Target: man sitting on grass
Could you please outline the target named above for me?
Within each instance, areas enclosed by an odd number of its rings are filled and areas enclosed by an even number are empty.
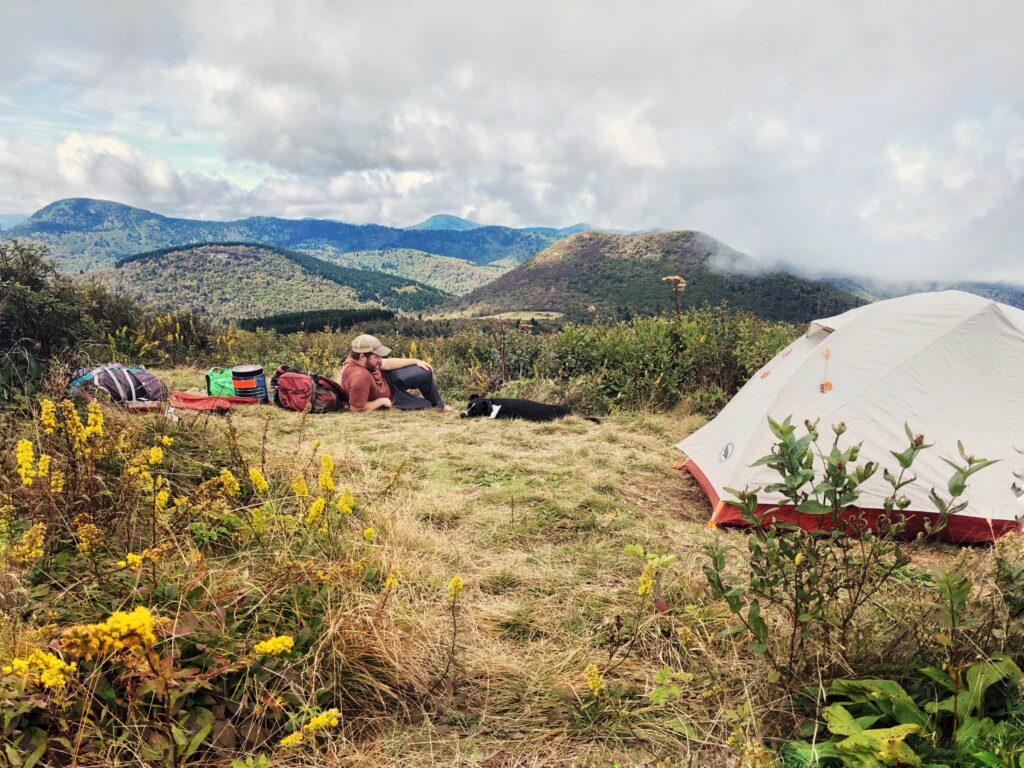
[[[353,340],[350,354],[343,364],[339,378],[340,384],[347,396],[350,410],[356,412],[372,411],[392,407],[402,410],[416,410],[434,406],[447,413],[454,410],[442,401],[434,380],[432,367],[421,359],[387,357],[392,351],[372,335],[364,334]],[[409,393],[409,389],[417,389],[424,397],[418,397]]]

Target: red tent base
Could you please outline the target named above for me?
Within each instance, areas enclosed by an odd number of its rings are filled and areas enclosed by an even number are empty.
[[[1020,523],[1014,520],[992,520],[983,518],[954,515],[947,520],[947,525],[938,535],[939,540],[955,544],[990,543],[1007,533],[1020,531]],[[747,527],[749,523],[744,519],[738,507],[721,499],[716,490],[706,476],[692,460],[688,460],[682,465],[694,478],[710,500],[714,511],[708,523],[708,527],[727,526]],[[777,520],[798,525],[805,530],[826,530],[844,524],[821,516],[797,513],[793,507],[764,504],[758,506],[758,515],[766,526]],[[905,523],[901,536],[909,540],[924,531],[926,520],[935,526],[939,519],[938,513],[913,511],[904,513]],[[850,510],[846,517],[863,514],[871,530],[877,530],[877,520],[885,514],[884,510],[876,509]]]

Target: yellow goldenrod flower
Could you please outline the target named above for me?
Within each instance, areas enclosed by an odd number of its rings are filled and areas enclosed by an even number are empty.
[[[87,437],[91,435],[102,436],[104,428],[104,420],[100,404],[94,401],[89,403],[87,407],[87,424],[85,428],[85,434]]]
[[[34,450],[32,442],[27,439],[22,439],[17,442],[16,451],[17,470],[24,486],[30,486],[36,473],[34,467]]]
[[[87,456],[89,452],[87,445],[87,433],[75,406],[70,400],[65,399],[60,402],[58,407],[65,429],[70,439],[74,453],[79,456]]]
[[[171,447],[174,442],[174,438],[170,436],[165,435],[161,437],[161,442],[163,446],[167,447]]]
[[[396,589],[398,585],[398,581],[396,577],[393,572],[389,573],[383,585],[383,591],[388,592]]]
[[[375,536],[375,530],[371,527],[366,527],[363,532],[363,537],[367,542],[371,542]]]
[[[310,495],[309,492],[305,477],[298,473],[293,479],[291,483],[291,489],[296,497],[305,497]]]
[[[75,517],[76,535],[78,539],[78,548],[82,555],[89,557],[95,553],[98,544],[102,543],[103,537],[103,533],[101,529],[94,524],[92,516],[87,513],[82,513]]]
[[[171,548],[172,546],[168,541],[153,548],[146,548],[140,553],[127,553],[125,559],[118,562],[118,566],[123,569],[127,568],[138,569],[147,562],[157,563]]]
[[[266,532],[268,523],[268,516],[261,507],[254,507],[250,513],[250,523],[253,530],[257,535],[261,535]]]
[[[52,458],[49,454],[40,454],[37,461],[36,469],[36,473],[39,478],[43,478],[49,475]]]
[[[170,495],[168,490],[164,489],[156,493],[154,497],[154,504],[157,509],[162,510],[166,508]]]
[[[218,476],[223,492],[229,496],[237,496],[240,492],[240,483],[229,468],[222,468]]]
[[[56,408],[54,402],[48,398],[42,399],[39,420],[44,429],[44,433],[48,435],[53,433],[56,428]]]
[[[605,687],[602,675],[594,664],[589,664],[584,671],[587,686],[595,696],[599,697],[605,692]]]
[[[50,491],[53,493],[58,493],[63,492],[65,475],[62,472],[54,470],[50,476]]]
[[[332,708],[312,718],[303,726],[303,730],[311,733],[316,731],[338,726],[340,722],[340,712],[337,708]]]
[[[321,444],[321,440],[319,439],[314,439],[311,441],[311,445],[314,450],[319,448]]]
[[[335,503],[336,509],[344,514],[351,514],[354,506],[354,498],[351,489],[346,487],[341,493]]]
[[[301,731],[297,731],[284,737],[279,743],[279,747],[288,748],[294,746],[300,743],[304,740],[304,733]]]
[[[248,473],[249,479],[257,493],[263,494],[269,489],[269,485],[263,473],[257,467],[248,467]]]
[[[313,527],[321,523],[326,504],[326,500],[323,496],[319,497],[311,504],[304,521],[307,526]]]
[[[162,463],[164,456],[163,449],[158,446],[154,446],[149,449],[148,458],[148,463],[151,465],[156,465]]]
[[[253,647],[253,652],[263,655],[269,655],[276,656],[293,651],[294,645],[294,639],[290,636],[283,635],[272,637],[256,643]]]
[[[7,550],[7,557],[10,563],[17,567],[27,567],[44,555],[44,541],[47,528],[44,523],[37,523],[25,531],[19,540]]]
[[[651,573],[652,569],[649,565],[643,572],[640,577],[637,592],[639,596],[645,596],[651,594],[653,585],[653,581]]]
[[[87,659],[123,650],[133,650],[157,642],[154,627],[155,617],[147,608],[140,606],[129,613],[117,611],[102,623],[79,625],[66,629],[62,636],[62,646],[66,651]]]
[[[21,677],[26,685],[54,690],[60,690],[64,688],[67,682],[67,675],[74,672],[78,666],[74,663],[67,664],[59,657],[49,652],[33,649],[27,657],[21,658],[16,657],[12,659],[10,664],[0,670],[5,675],[12,675]]]
[[[804,561],[805,557],[803,553],[798,553],[794,558],[794,565],[799,567],[803,561]]]
[[[318,479],[318,484],[321,489],[329,492],[334,490],[334,486],[333,473],[334,469],[333,458],[330,454],[324,454],[321,458],[321,467]]]
[[[463,579],[460,576],[456,575],[451,577],[448,589],[448,596],[453,600],[455,600],[464,587]]]

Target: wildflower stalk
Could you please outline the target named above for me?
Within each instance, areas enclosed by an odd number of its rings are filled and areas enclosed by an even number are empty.
[[[628,658],[635,643],[639,635],[641,620],[647,600],[647,593],[640,593],[632,634],[620,659],[604,670],[603,674],[607,674],[613,671],[623,664]],[[618,651],[618,647],[612,650],[609,661],[613,658]]]
[[[424,699],[430,698],[447,677],[454,664],[457,644],[458,618],[458,597],[463,588],[463,582],[460,576],[453,576],[450,581],[448,592],[450,599],[450,610],[452,625],[451,641],[445,667],[440,676],[425,694]],[[453,691],[455,686],[453,678]]]

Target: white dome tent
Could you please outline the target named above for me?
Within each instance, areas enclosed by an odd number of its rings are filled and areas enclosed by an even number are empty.
[[[921,530],[926,519],[938,515],[927,494],[933,486],[943,494],[952,471],[942,458],[957,460],[957,440],[961,440],[969,453],[1000,461],[970,477],[964,499],[970,503],[966,510],[950,518],[941,538],[958,543],[991,541],[1010,530],[1019,530],[1024,507],[1012,491],[1013,471],[1024,468],[1024,458],[1014,448],[1024,446],[1024,311],[958,290],[912,295],[859,307],[840,315],[812,322],[807,332],[760,369],[712,421],[676,445],[684,454],[684,466],[702,486],[714,509],[710,524],[745,524],[725,488],[762,487],[779,479],[770,468],[749,466],[769,451],[775,440],[768,426],[767,417],[780,421],[791,415],[794,424],[819,419],[824,439],[832,423],[845,422],[847,430],[840,442],[863,442],[860,462],[871,460],[899,470],[889,450],[902,451],[907,445],[904,423],[934,446],[920,453],[912,468],[918,481],[901,491],[912,501],[905,511],[908,535]],[[880,471],[862,486],[858,506],[870,516],[879,513],[891,489]],[[795,511],[782,508],[774,517],[797,522]],[[782,498],[764,495],[760,501],[774,503]]]

